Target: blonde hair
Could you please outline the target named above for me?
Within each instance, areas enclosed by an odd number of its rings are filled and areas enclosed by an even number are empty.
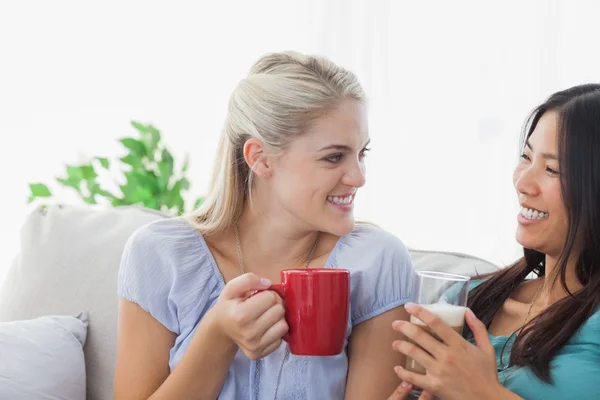
[[[252,67],[247,77],[241,80],[230,97],[226,119],[219,143],[209,192],[200,208],[189,215],[188,220],[203,234],[220,233],[231,227],[241,215],[245,201],[250,195],[253,175],[243,156],[243,146],[249,138],[259,139],[267,149],[274,153],[282,152],[293,139],[307,131],[315,121],[339,105],[341,101],[348,98],[364,102],[364,92],[355,75],[323,57],[306,55],[295,52],[268,53],[259,59]]]

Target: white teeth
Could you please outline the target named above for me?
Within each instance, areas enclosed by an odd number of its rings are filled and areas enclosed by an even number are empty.
[[[549,215],[548,213],[533,209],[525,208],[526,207],[521,207],[520,214],[524,217],[531,220],[538,220],[547,218]]]
[[[345,205],[352,203],[353,199],[353,195],[349,195],[351,196],[342,197],[334,196],[327,196],[327,200],[332,203],[336,204]]]

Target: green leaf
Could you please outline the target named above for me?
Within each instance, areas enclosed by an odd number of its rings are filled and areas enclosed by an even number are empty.
[[[96,200],[95,200],[94,196],[86,196],[82,198],[86,203],[91,204],[97,204]]]
[[[149,171],[131,171],[124,174],[128,183],[120,187],[124,195],[124,200],[129,204],[134,204],[148,198],[152,198],[157,190],[157,179],[153,173]]]
[[[186,154],[184,161],[181,172],[183,173],[187,172],[189,164],[189,158]]]
[[[155,199],[151,198],[144,201],[144,206],[151,209],[160,210],[160,203]]]
[[[135,121],[130,122],[134,128],[139,132],[141,137],[141,141],[145,148],[146,153],[151,159],[153,156],[158,147],[160,140],[160,132],[155,128],[151,125],[146,125]]]
[[[179,202],[179,198],[181,198],[181,196],[179,190],[170,190],[166,195],[163,201],[168,208],[173,208]]]
[[[37,198],[32,194],[28,197],[27,202],[29,204],[35,200]]]
[[[47,186],[43,184],[38,183],[36,184],[29,184],[32,196],[39,197],[51,197],[52,195],[50,191]]]
[[[90,196],[94,196],[100,194],[104,197],[111,197],[113,196],[109,193],[101,189],[100,185],[95,181],[91,180],[90,180],[86,182],[86,185],[90,193]],[[105,195],[108,194],[108,196]]]
[[[185,178],[181,178],[177,183],[179,184],[179,187],[181,191],[185,191],[189,189],[190,185],[189,181]]]
[[[164,191],[167,187],[170,179],[173,173],[174,160],[172,156],[166,148],[162,152],[161,161],[158,162],[157,167],[159,172],[158,177],[158,186],[159,190]]]
[[[142,157],[146,155],[146,151],[145,147],[143,143],[135,139],[131,138],[124,138],[119,141],[123,144],[124,148],[125,147],[130,150],[131,150],[131,152],[140,157]]]
[[[117,197],[113,197],[111,201],[111,204],[115,207],[126,205],[125,200]]]
[[[153,198],[153,194],[150,188],[146,187],[138,186],[127,200],[131,203],[129,204],[134,204],[142,202],[143,203],[148,200],[150,200]]]
[[[120,188],[123,194],[123,199],[122,197],[123,204],[131,204],[129,200],[133,197],[136,190],[136,186],[134,183],[128,182],[128,183],[124,185],[120,185]]]
[[[131,121],[131,125],[142,134],[147,132],[147,126],[139,122],[135,121]]]
[[[91,165],[84,165],[79,167],[82,175],[85,180],[91,180],[96,179],[97,175],[94,169]]]
[[[76,190],[76,191],[80,192],[80,184],[81,180],[73,181],[75,180],[68,179],[56,178],[57,182],[58,182],[65,186],[70,187]]]
[[[145,138],[145,139],[144,143],[148,151],[148,154],[154,154],[158,147],[158,145],[160,141],[160,132],[152,126],[150,125],[146,128],[148,128],[148,134]]]
[[[193,209],[195,210],[199,208],[202,203],[203,203],[205,199],[204,197],[200,197],[196,199],[193,205]]]
[[[84,179],[84,175],[80,167],[76,166],[67,165],[66,170],[67,168],[67,179],[70,181],[74,182],[78,182]]]
[[[106,198],[111,199],[111,200],[115,198],[115,196],[111,193],[101,188],[98,188],[96,192],[96,194]]]
[[[169,209],[175,207],[176,207],[180,215],[184,210],[184,201],[181,192],[187,190],[189,187],[189,182],[186,178],[182,178],[175,182],[172,189],[168,193],[165,199],[165,203]]]
[[[108,169],[109,167],[109,160],[106,158],[100,157],[95,158],[99,161],[103,168]]]
[[[122,162],[131,166],[135,169],[139,169],[143,168],[143,163],[140,157],[137,156],[133,154],[128,154],[128,155],[121,158],[120,159]]]
[[[159,192],[158,183],[158,179],[154,172],[145,170],[143,171],[136,171],[136,178],[140,185],[148,188],[152,193]]]

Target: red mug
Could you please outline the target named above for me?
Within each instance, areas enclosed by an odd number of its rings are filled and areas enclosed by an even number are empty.
[[[312,269],[290,269],[281,271],[281,283],[272,285],[268,290],[272,290],[278,293],[284,301],[285,317],[290,329],[283,339],[288,343],[291,354],[302,356],[331,356],[340,354],[344,348],[349,311],[350,279],[350,271],[343,269],[321,268]]]

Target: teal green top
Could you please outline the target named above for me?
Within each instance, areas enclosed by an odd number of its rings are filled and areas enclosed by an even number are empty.
[[[551,371],[552,385],[548,384],[541,380],[527,367],[507,367],[510,356],[510,350],[514,337],[488,335],[496,351],[496,361],[498,369],[498,380],[509,390],[527,400],[538,400],[600,399],[600,311],[596,311],[580,328],[559,351],[551,362]],[[479,285],[483,281],[472,281],[471,290]],[[501,352],[505,344],[504,354]]]

